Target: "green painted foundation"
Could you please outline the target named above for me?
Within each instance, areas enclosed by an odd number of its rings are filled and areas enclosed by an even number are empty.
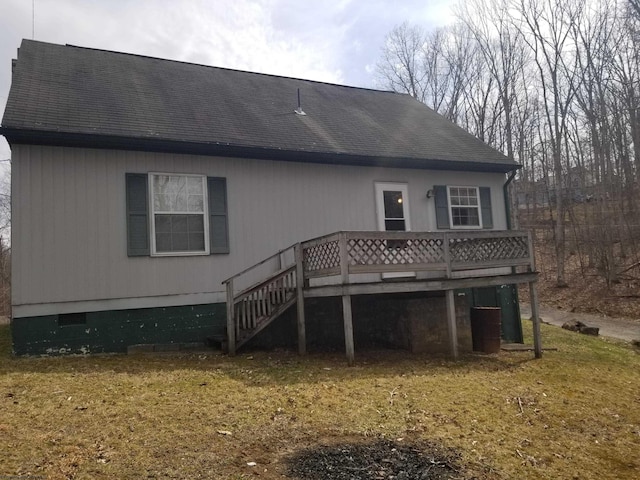
[[[13,319],[11,325],[14,354],[25,355],[120,352],[125,353],[129,345],[144,344],[163,344],[206,343],[208,338],[225,335],[226,327],[226,308],[224,303],[200,305],[137,309],[117,311],[88,312],[84,314],[58,315],[18,318]]]
[[[12,319],[13,348],[16,355],[50,355],[87,353],[127,352],[128,346],[143,344],[207,344],[210,338],[222,339],[226,334],[226,304],[212,304],[95,312],[83,314],[54,315]],[[442,292],[356,296],[352,297],[355,349],[380,348],[401,348],[416,352],[446,353],[449,349],[445,304]],[[469,319],[470,308],[477,306],[496,306],[502,309],[502,337],[505,341],[523,343],[517,293],[514,286],[508,286],[462,290],[456,292],[456,313],[461,351],[471,350],[471,333]],[[309,351],[344,350],[344,339],[341,298],[308,299],[305,303],[307,346]],[[291,308],[242,348],[251,349],[296,348],[296,308]]]

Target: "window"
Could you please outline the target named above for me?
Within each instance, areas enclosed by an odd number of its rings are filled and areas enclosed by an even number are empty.
[[[128,257],[184,255],[228,254],[230,251],[226,178],[187,174],[168,174],[126,173],[125,178],[126,204],[127,252]]]
[[[160,255],[167,254],[209,254],[209,248],[206,185],[206,177],[197,175],[149,174],[149,180],[151,196],[151,236],[152,254]]]
[[[448,191],[450,214],[451,228],[482,228],[481,221],[479,196],[477,187],[459,187],[449,186]]]
[[[494,229],[491,195],[491,188],[486,186],[452,186],[437,185],[433,186],[435,204],[436,224],[438,229]]]

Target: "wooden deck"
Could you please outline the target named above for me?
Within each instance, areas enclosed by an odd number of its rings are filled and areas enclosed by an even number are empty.
[[[429,232],[363,232],[339,232],[293,245],[226,280],[227,298],[227,332],[229,353],[232,354],[293,304],[297,302],[298,324],[298,348],[302,355],[306,349],[304,298],[313,297],[342,296],[346,354],[350,363],[354,361],[353,333],[351,313],[351,295],[435,291],[445,291],[451,352],[456,359],[458,352],[453,293],[455,289],[529,283],[534,321],[534,349],[537,358],[541,356],[536,286],[537,276],[530,233],[521,231],[475,231],[435,233]],[[262,274],[262,279],[238,292],[234,287],[245,277],[255,276],[258,271],[272,264],[272,270]]]

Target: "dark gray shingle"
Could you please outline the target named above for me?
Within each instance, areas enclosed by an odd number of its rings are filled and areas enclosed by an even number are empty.
[[[424,162],[425,167],[437,160],[442,164],[476,164],[501,171],[512,170],[518,166],[503,155],[407,95],[205,66],[107,51],[24,40],[21,46],[2,123],[3,131],[59,132],[68,134],[97,135],[198,144],[229,145],[233,147],[302,152],[308,155],[351,156],[391,159],[395,164]],[[295,115],[298,88],[306,116]]]

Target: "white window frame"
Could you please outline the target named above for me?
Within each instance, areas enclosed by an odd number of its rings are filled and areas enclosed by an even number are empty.
[[[480,195],[480,190],[478,186],[460,185],[447,185],[447,196],[449,219],[450,228],[456,230],[464,230],[481,229],[483,228],[482,219],[482,209]],[[479,225],[453,225],[453,208],[461,208],[477,208]],[[474,189],[476,193],[477,205],[460,206],[460,205],[453,206],[451,200],[451,188],[457,188]]]
[[[207,175],[197,174],[157,172],[149,172],[148,177],[149,205],[150,216],[151,250],[150,255],[156,257],[185,256],[201,256],[210,254],[209,225],[208,198]],[[156,238],[155,211],[153,182],[154,176],[168,176],[191,177],[196,177],[202,180],[204,199],[203,211],[204,237],[204,251],[183,251],[157,252],[156,247]],[[195,212],[171,212],[171,214],[178,214],[193,215]]]
[[[403,210],[405,226],[405,231],[411,231],[410,214],[408,192],[408,185],[405,183],[379,182],[374,183],[375,188],[377,219],[378,227],[379,231],[386,231],[385,221],[386,219],[384,205],[384,191],[399,191],[402,193],[403,205]]]

